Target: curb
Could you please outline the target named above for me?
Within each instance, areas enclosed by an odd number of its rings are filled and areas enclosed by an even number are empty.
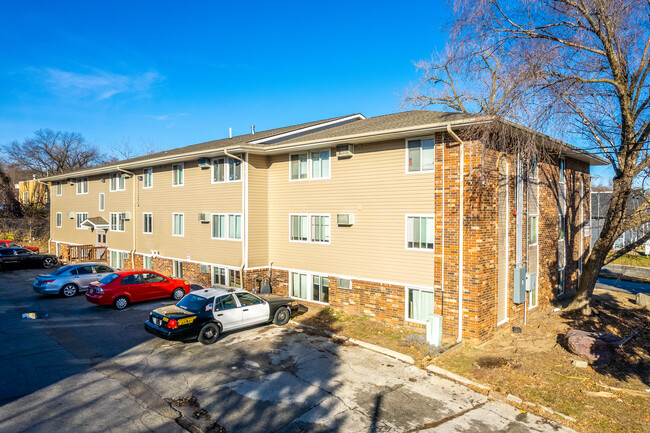
[[[538,404],[530,402],[525,402],[520,398],[511,394],[504,396],[495,392],[490,386],[478,383],[459,375],[446,370],[434,365],[429,365],[425,368],[429,372],[465,386],[483,394],[493,401],[500,401],[508,404],[514,407],[519,408],[524,405],[528,407],[538,407],[544,412],[551,415],[556,415],[568,421],[576,422],[576,419]],[[352,338],[332,333],[332,332],[291,320],[289,322],[299,327],[307,328],[324,334],[334,340],[348,342],[356,345],[382,354],[396,359],[411,365],[415,364],[414,359],[407,355],[369,343]]]
[[[610,273],[599,273],[598,277],[600,278],[617,280],[624,281],[639,283],[650,283],[650,279],[641,277],[629,276],[624,274]]]

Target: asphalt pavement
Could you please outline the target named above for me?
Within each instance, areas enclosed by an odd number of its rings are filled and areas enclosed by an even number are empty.
[[[0,354],[3,372],[0,378],[0,432],[42,432],[63,431],[88,432],[152,432],[220,431],[237,432],[524,432],[568,432],[573,431],[549,420],[527,413],[413,366],[354,345],[339,344],[289,324],[285,327],[261,326],[223,335],[215,345],[207,346],[196,343],[169,342],[155,338],[144,332],[143,325],[150,310],[171,303],[171,299],[135,304],[123,311],[92,305],[82,295],[69,299],[36,295],[31,288],[32,279],[43,270],[18,270],[0,273],[0,343],[4,349]],[[46,317],[36,320],[20,318],[25,312],[35,312]],[[196,406],[178,406],[187,400]]]

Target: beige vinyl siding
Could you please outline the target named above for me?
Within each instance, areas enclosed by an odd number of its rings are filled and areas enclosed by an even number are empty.
[[[268,157],[264,155],[248,155],[248,166],[249,170],[248,174],[249,190],[248,196],[249,224],[249,241],[248,248],[249,254],[248,267],[254,267],[267,266],[269,261],[268,256],[269,231],[268,218],[268,176],[267,163]]]
[[[269,215],[268,219],[269,247],[269,261],[274,262],[274,266],[378,280],[395,281],[416,285],[431,286],[433,281],[434,252],[407,250],[405,244],[406,214],[434,214],[433,172],[406,174],[406,152],[404,139],[386,142],[360,145],[355,146],[355,155],[351,158],[338,160],[332,148],[330,179],[289,182],[289,154],[271,156],[268,178]],[[298,243],[289,242],[289,215],[293,214],[330,214],[331,244]],[[338,227],[335,216],[339,213],[354,213],[354,225],[350,227]]]
[[[242,241],[222,240],[211,239],[211,224],[198,222],[198,213],[242,213],[242,182],[211,183],[211,169],[198,167],[198,159],[184,162],[184,186],[172,186],[172,164],[153,166],[153,188],[142,189],[143,182],[138,182],[138,206],[136,212],[136,249],[139,253],[150,254],[152,250],[156,250],[160,256],[184,260],[188,260],[239,267],[242,263]],[[172,235],[172,213],[184,213],[184,233],[182,237]],[[143,212],[151,212],[153,216],[153,235],[142,234],[142,216]],[[140,169],[136,173],[141,175],[144,170]],[[130,246],[131,232],[128,232]]]

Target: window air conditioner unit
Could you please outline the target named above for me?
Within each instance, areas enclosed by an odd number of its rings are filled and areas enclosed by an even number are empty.
[[[68,179],[69,186],[70,185],[74,185],[75,183],[74,179]]]
[[[336,146],[337,156],[339,159],[352,157],[354,154],[354,144],[342,144],[344,145],[340,145]]]
[[[74,219],[75,217],[75,213],[73,212],[68,212],[68,218],[70,219]]]
[[[201,169],[205,169],[210,167],[210,160],[207,158],[201,158],[198,160],[198,164]]]
[[[208,213],[198,213],[198,221],[202,223],[207,223],[210,221],[210,217]]]
[[[211,273],[210,272],[210,266],[205,264],[200,264],[200,273],[207,274]]]
[[[338,226],[352,226],[354,223],[354,214],[337,214],[337,222]]]
[[[131,218],[131,213],[129,212],[122,212],[121,214],[121,218],[125,220],[130,220]]]

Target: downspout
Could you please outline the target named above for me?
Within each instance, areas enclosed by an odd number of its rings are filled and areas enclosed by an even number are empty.
[[[132,229],[132,241],[131,260],[132,268],[135,269],[135,263],[136,239],[136,220],[137,222],[136,213],[136,181],[137,179],[135,173],[125,170],[117,166],[117,170],[124,173],[128,174],[132,177],[133,181],[132,183],[133,187],[132,206],[132,222],[133,220]]]
[[[459,312],[458,325],[458,336],[457,343],[462,342],[463,332],[463,281],[464,259],[464,146],[465,144],[451,128],[451,124],[447,124],[447,132],[459,143],[460,149],[460,166],[459,193],[460,197],[459,216],[459,268],[458,273],[459,277],[458,298],[458,308]]]
[[[247,186],[247,179],[248,173],[246,160],[238,156],[231,154],[227,149],[223,149],[224,154],[230,158],[236,159],[242,163],[242,237],[243,235],[242,244],[242,257],[240,271],[240,288],[244,289],[244,276],[243,272],[246,267],[247,257],[248,236],[247,235],[248,226],[247,221]]]

